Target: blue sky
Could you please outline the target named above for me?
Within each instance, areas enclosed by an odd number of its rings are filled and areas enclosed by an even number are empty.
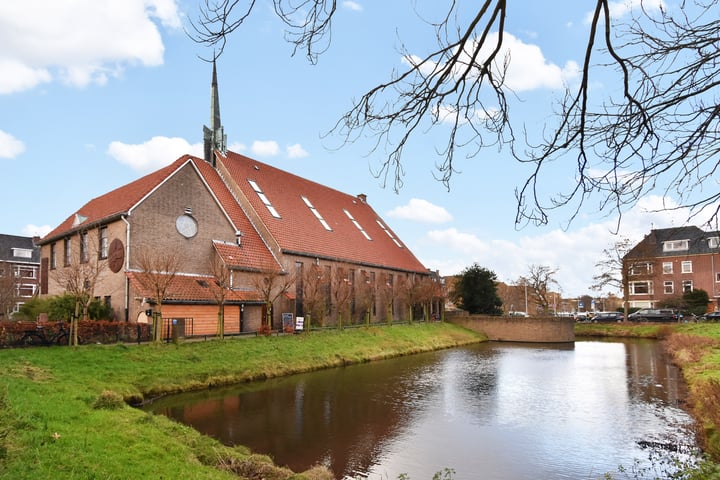
[[[443,2],[340,0],[331,45],[314,66],[283,40],[284,26],[273,14],[271,1],[260,1],[252,18],[234,35],[217,64],[222,118],[230,149],[351,194],[367,193],[369,202],[427,267],[449,276],[476,262],[497,273],[498,279],[512,284],[534,264],[554,268],[564,296],[587,295],[602,250],[615,242],[616,213],[596,211],[599,199],[588,204],[568,227],[571,211],[555,211],[547,226],[515,228],[515,188],[521,185],[530,170],[512,159],[506,150],[491,149],[469,159],[459,155],[450,191],[432,177],[443,132],[432,132],[416,137],[404,151],[405,184],[398,194],[371,174],[383,158],[382,151],[371,151],[372,141],[364,138],[345,146],[338,137],[325,135],[351,106],[351,102],[404,66],[399,45],[421,56],[433,49],[434,32],[420,17],[432,18]],[[212,58],[212,51],[193,42],[183,30],[198,18],[200,2],[185,0],[28,0],[0,4],[0,201],[5,207],[0,218],[0,234],[43,235],[92,198],[131,181],[190,152],[201,156],[202,126],[209,123],[210,65],[199,58]],[[509,1],[506,46],[512,53],[508,81],[518,95],[512,111],[538,133],[550,112],[550,100],[562,92],[562,84],[576,81],[588,30],[587,17],[595,1],[544,0]],[[650,213],[662,204],[674,205],[673,199],[649,195],[623,217],[619,234],[638,240],[652,229],[684,224],[688,212]],[[543,187],[554,193],[573,185],[574,172],[558,169]],[[613,3],[613,16],[623,17],[632,2]],[[597,77],[593,88],[604,88],[604,78]]]

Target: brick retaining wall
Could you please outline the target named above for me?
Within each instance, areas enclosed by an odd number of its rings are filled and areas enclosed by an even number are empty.
[[[470,315],[461,313],[457,314],[446,314],[446,321],[468,329],[484,333],[489,340],[498,341],[521,342],[558,343],[575,342],[574,323],[573,318],[559,317],[506,317],[475,315]]]

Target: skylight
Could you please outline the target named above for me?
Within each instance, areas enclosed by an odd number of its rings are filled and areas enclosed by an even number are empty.
[[[359,223],[357,222],[349,211],[345,209],[343,209],[346,215],[358,229],[363,235],[367,240],[372,240],[371,238]]]
[[[377,224],[379,225],[392,240],[399,248],[403,248],[402,244],[397,240],[386,226],[378,219],[376,219]]]
[[[251,186],[273,217],[277,218],[281,218],[280,214],[277,211],[256,182],[252,180],[248,179],[248,181]]]
[[[328,231],[332,231],[332,229],[317,210],[312,204],[309,199],[304,196],[300,196],[304,202],[326,230]]]

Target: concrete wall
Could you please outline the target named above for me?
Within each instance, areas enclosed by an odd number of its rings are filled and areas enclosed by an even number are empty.
[[[468,329],[484,333],[491,341],[554,343],[574,342],[575,338],[574,331],[574,322],[573,318],[557,317],[532,317],[528,318],[518,317],[505,317],[457,314],[446,314],[446,321]]]

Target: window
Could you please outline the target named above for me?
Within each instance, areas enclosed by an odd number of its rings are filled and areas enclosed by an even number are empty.
[[[692,261],[682,261],[681,266],[681,272],[684,273],[692,273]]]
[[[653,292],[652,286],[652,282],[644,281],[637,281],[635,282],[630,282],[629,286],[630,294],[633,295],[637,295],[652,294]]]
[[[37,278],[37,268],[30,266],[16,266],[15,269],[14,276],[20,278],[26,278],[33,279]]]
[[[273,206],[262,190],[256,182],[252,180],[248,179],[249,183],[260,199],[274,218],[282,218],[275,208]]]
[[[672,251],[681,251],[688,250],[689,246],[689,240],[677,240],[673,241],[669,241],[663,242],[663,251],[667,252]]]
[[[32,251],[31,249],[19,248],[12,248],[13,255],[14,257],[23,258],[32,258]]]
[[[99,241],[100,249],[99,254],[101,259],[106,259],[108,256],[108,244],[109,246],[108,238],[108,234],[107,227],[101,227],[99,230]]]
[[[720,272],[716,272],[715,277],[715,282],[720,282]]]
[[[398,247],[402,248],[402,246],[399,241],[395,238],[388,228],[378,219],[376,219],[377,224],[379,225],[392,240]]]
[[[683,293],[688,292],[692,292],[693,290],[693,281],[691,280],[684,280],[682,283],[682,285]]]
[[[673,272],[673,263],[671,262],[663,262],[663,273],[666,274],[672,274]]]
[[[71,264],[71,241],[69,238],[65,238],[67,239],[64,239],[64,265],[67,266]]]
[[[665,281],[664,284],[664,293],[667,294],[673,294],[674,292],[674,285],[673,281]]]
[[[346,215],[367,240],[372,240],[368,233],[367,233],[361,225],[357,222],[349,211],[345,209],[343,209],[343,210]]]
[[[653,267],[652,263],[648,262],[638,262],[630,265],[629,275],[647,275],[653,273]]]
[[[708,247],[712,249],[717,248],[720,246],[720,237],[709,237],[708,240]]]
[[[56,269],[57,265],[56,260],[56,245],[57,244],[53,243],[50,246],[50,261],[49,261],[51,270],[52,269]]]
[[[16,287],[16,296],[23,298],[30,298],[34,296],[36,292],[36,286],[31,284],[21,284]]]
[[[87,263],[89,259],[88,250],[88,232],[80,232],[80,263]]]
[[[304,196],[300,196],[306,205],[311,211],[325,229],[329,231],[332,231],[331,227],[327,223],[322,216],[312,204],[309,199]]]

